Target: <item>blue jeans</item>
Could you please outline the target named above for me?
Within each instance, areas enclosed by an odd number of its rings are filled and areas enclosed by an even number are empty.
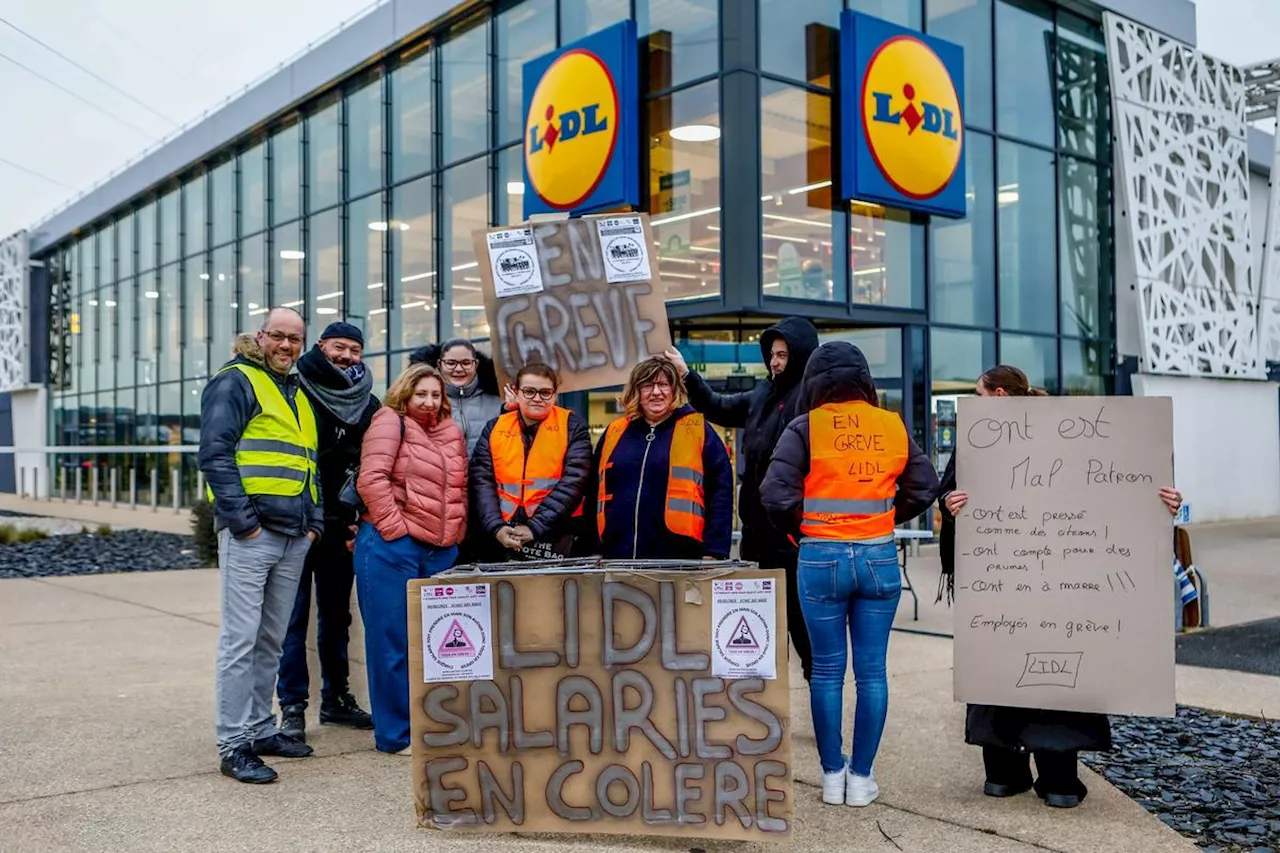
[[[452,567],[457,554],[457,547],[440,548],[421,543],[406,535],[390,542],[385,541],[372,524],[362,521],[355,540],[354,564],[358,601],[364,629],[370,700],[376,749],[386,752],[397,752],[410,745],[407,603],[406,585],[412,579],[429,577]]]
[[[901,594],[901,576],[894,543],[870,545],[839,541],[802,541],[798,565],[799,600],[814,651],[809,699],[822,771],[830,773],[846,768],[842,748],[843,686],[850,642],[852,646],[856,696],[852,750],[848,767],[855,775],[870,776],[887,715],[888,693],[886,658],[888,639]]]

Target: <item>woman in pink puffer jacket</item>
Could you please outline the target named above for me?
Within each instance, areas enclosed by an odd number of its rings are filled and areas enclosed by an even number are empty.
[[[428,577],[453,566],[467,524],[467,454],[464,433],[452,418],[441,375],[429,365],[413,364],[392,385],[364,437],[356,488],[366,507],[355,541],[354,558],[358,600],[364,626],[369,688],[377,749],[384,752],[408,754],[410,750],[406,584],[409,579]]]

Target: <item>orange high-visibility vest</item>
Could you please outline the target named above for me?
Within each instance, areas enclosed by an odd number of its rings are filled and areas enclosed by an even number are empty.
[[[526,518],[532,518],[537,508],[562,477],[569,436],[569,410],[555,406],[539,427],[527,456],[522,435],[523,426],[518,411],[508,412],[500,416],[490,433],[490,448],[501,513],[504,521],[511,521],[519,508],[523,508]],[[579,506],[577,515],[582,514]]]
[[[824,405],[809,412],[809,439],[810,469],[805,481],[802,533],[807,536],[831,540],[858,541],[894,535],[894,501],[898,478],[908,462],[909,442],[906,430],[899,415],[863,402],[845,402]]]
[[[669,456],[669,468],[664,519],[667,528],[673,533],[702,541],[705,525],[705,504],[703,454],[705,439],[705,418],[701,415],[692,413],[681,417],[675,422]],[[610,457],[630,422],[624,416],[612,422],[607,429],[601,455],[597,507],[597,524],[599,535],[604,536],[607,502],[612,499],[606,489],[606,471],[611,466]]]

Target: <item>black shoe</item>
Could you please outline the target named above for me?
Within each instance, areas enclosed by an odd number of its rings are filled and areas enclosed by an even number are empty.
[[[244,783],[259,784],[274,782],[278,778],[278,774],[253,753],[249,746],[241,746],[236,749],[228,756],[221,760],[220,770],[222,774]]]
[[[290,705],[281,708],[281,721],[279,727],[280,733],[292,739],[302,743],[306,743],[305,718],[303,706],[299,705]]]
[[[338,696],[322,701],[320,712],[320,723],[325,724],[340,725],[365,730],[373,729],[374,725],[370,714],[359,707],[354,697],[349,693],[344,693]]]
[[[987,796],[999,798],[1012,797],[1023,793],[1031,789],[1032,783],[1028,779],[1025,783],[1011,784],[1000,783],[991,781],[985,781],[984,786],[983,793]]]
[[[1063,786],[1069,790],[1047,790],[1038,779],[1035,787],[1037,796],[1044,800],[1048,806],[1056,808],[1075,808],[1084,800],[1088,792],[1086,786],[1078,780]]]
[[[278,733],[268,738],[255,740],[252,745],[253,753],[260,756],[264,755],[297,758],[309,756],[314,752],[313,748],[282,733]]]

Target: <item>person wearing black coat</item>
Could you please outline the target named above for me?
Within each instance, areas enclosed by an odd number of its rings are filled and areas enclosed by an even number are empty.
[[[796,574],[798,547],[790,538],[773,527],[761,505],[759,492],[771,455],[786,426],[796,415],[802,377],[810,356],[819,344],[817,329],[803,317],[789,317],[768,328],[760,337],[761,356],[769,370],[769,377],[747,392],[718,394],[697,371],[690,370],[677,349],[666,352],[684,378],[690,404],[713,423],[723,427],[743,430],[742,449],[745,467],[740,480],[738,511],[742,532],[740,557],[768,569],[784,569],[786,573],[788,632],[801,663],[804,679],[811,679],[812,652],[797,593]]]
[[[584,508],[583,503],[593,466],[593,451],[588,424],[577,412],[556,409],[553,402],[559,379],[553,370],[543,364],[530,364],[518,373],[515,384],[517,408],[513,419],[505,415],[488,421],[470,458],[469,481],[473,517],[479,526],[476,546],[483,560],[494,561],[558,558],[569,556],[584,524],[595,522],[593,507]],[[517,506],[510,518],[504,518],[493,459],[494,433],[505,416],[514,428],[518,425],[527,467],[529,458],[540,431],[555,427],[556,417],[567,417],[567,435],[560,477],[529,515],[524,506]]]
[[[1087,795],[1087,789],[1077,776],[1078,751],[1108,751],[1113,747],[1109,719],[1105,714],[991,705],[969,704],[966,709],[965,742],[982,747],[985,771],[984,794],[994,797],[1011,797],[1033,789],[1050,807],[1075,808]],[[955,549],[955,517],[967,502],[967,494],[956,487],[956,454],[952,455],[943,473],[938,500],[942,520],[938,547],[942,566],[937,602],[945,598],[949,607],[954,599]],[[980,376],[975,389],[978,396],[1044,396],[1044,392],[1031,387],[1023,370],[1007,365],[997,365]],[[1172,513],[1176,513],[1182,502],[1181,494],[1174,488],[1161,488],[1160,497]],[[1034,753],[1038,775],[1033,784],[1029,760]]]

